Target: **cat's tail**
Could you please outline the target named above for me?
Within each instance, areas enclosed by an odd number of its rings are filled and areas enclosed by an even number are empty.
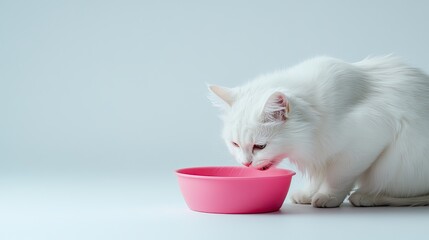
[[[381,200],[388,204],[390,206],[428,206],[429,204],[429,195],[425,195],[427,196],[410,197],[406,198],[397,198],[384,196]]]
[[[396,197],[392,197],[380,195],[375,196],[373,195],[367,195],[356,192],[349,197],[350,203],[354,206],[361,207],[384,206],[395,206],[399,207],[404,206],[429,206],[429,194],[427,195],[412,197],[406,197],[402,198]]]

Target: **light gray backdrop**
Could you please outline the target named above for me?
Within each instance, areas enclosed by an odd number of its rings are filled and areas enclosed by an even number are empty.
[[[170,183],[174,180],[173,170],[180,167],[208,165],[235,165],[220,137],[221,123],[217,116],[218,112],[207,100],[206,83],[213,83],[232,87],[243,83],[260,74],[287,67],[313,56],[328,55],[355,62],[370,55],[394,53],[404,58],[406,62],[429,72],[428,45],[429,41],[427,12],[429,5],[427,1],[247,1],[39,1],[0,0],[0,178],[4,184],[25,178],[29,182],[44,178],[54,181],[64,176],[74,179],[85,177],[151,176],[149,183],[155,185],[167,179]]]
[[[413,65],[429,72],[427,17],[428,4],[424,1],[198,1],[3,1],[0,4],[0,170],[2,175],[23,173],[58,174],[151,172],[167,171],[181,166],[235,163],[230,158],[220,138],[221,124],[216,111],[206,99],[206,82],[235,87],[260,74],[295,64],[307,58],[319,55],[328,55],[354,62],[370,55],[395,53]]]

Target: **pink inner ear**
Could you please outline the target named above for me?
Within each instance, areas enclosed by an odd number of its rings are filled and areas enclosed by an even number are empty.
[[[279,93],[276,93],[272,95],[271,100],[272,98],[271,103],[268,103],[267,109],[266,113],[267,113],[266,117],[266,121],[286,121],[287,117],[288,110],[288,102],[286,98],[283,94]]]
[[[284,96],[281,95],[277,97],[277,101],[276,103],[282,106],[286,107],[286,103],[287,104],[285,100]]]
[[[277,96],[277,100],[276,104],[278,104],[281,108],[281,110],[275,112],[274,114],[277,115],[274,117],[278,120],[286,121],[287,117],[288,109],[288,104],[287,100],[283,94],[281,94]]]
[[[285,121],[287,120],[286,114],[286,110],[284,109],[282,110],[281,110],[273,112],[273,118],[278,120]]]

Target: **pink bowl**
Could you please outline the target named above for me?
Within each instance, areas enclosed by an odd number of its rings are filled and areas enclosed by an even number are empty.
[[[181,191],[189,208],[195,211],[213,213],[261,213],[278,211],[282,205],[289,189],[292,177],[296,173],[290,170],[274,168],[266,171],[260,171],[252,168],[236,167],[198,167],[180,169],[176,171],[178,178]]]

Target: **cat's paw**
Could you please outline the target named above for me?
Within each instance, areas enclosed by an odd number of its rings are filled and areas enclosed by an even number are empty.
[[[344,199],[345,198],[334,195],[330,195],[322,193],[316,193],[313,197],[311,203],[313,207],[322,208],[332,208],[339,207],[344,200]]]
[[[309,193],[305,191],[297,191],[299,192],[294,192],[292,195],[292,202],[296,204],[311,204],[312,199]]]
[[[368,195],[356,192],[355,192],[348,199],[351,204],[356,207],[371,207],[376,206],[376,198],[373,196]]]

